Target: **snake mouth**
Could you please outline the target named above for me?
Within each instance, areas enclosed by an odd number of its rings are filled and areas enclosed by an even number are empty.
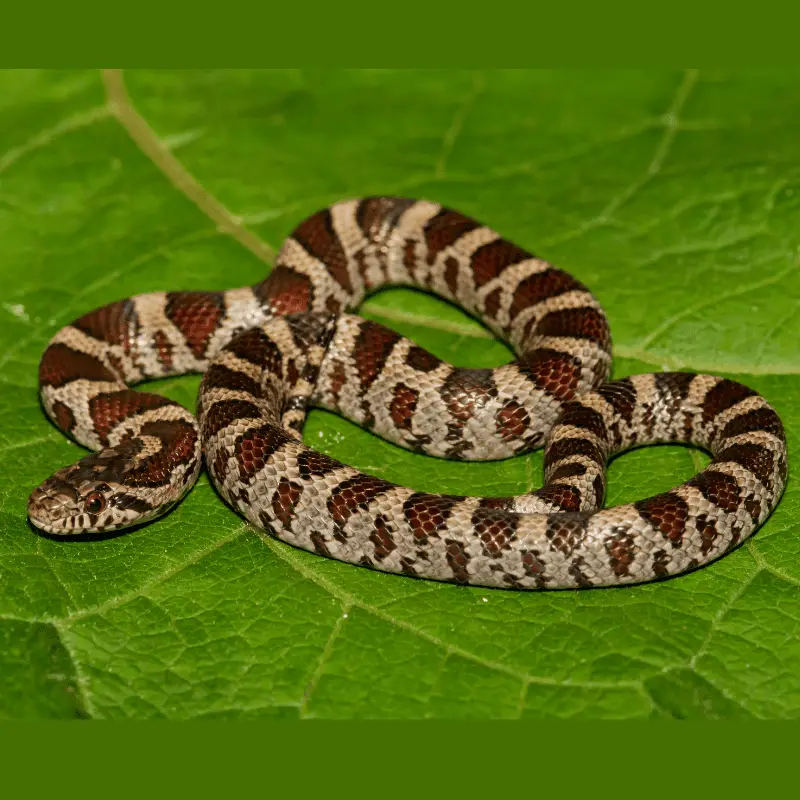
[[[36,512],[28,509],[28,518],[31,524],[39,530],[45,533],[58,536],[68,536],[81,533],[82,531],[71,530],[62,524],[54,523],[50,520],[39,515]]]
[[[28,518],[31,524],[36,528],[48,534],[66,537],[83,533],[88,531],[82,530],[75,530],[68,527],[68,522],[69,518],[65,518],[58,520],[54,520],[40,509],[33,509],[29,503],[28,514]]]
[[[99,527],[79,527],[75,528],[69,527],[69,516],[56,522],[43,516],[36,509],[32,509],[29,503],[28,514],[28,519],[34,527],[47,534],[63,538],[79,538],[87,534],[99,534],[114,533],[124,526],[121,525],[110,525]]]
[[[29,509],[28,512],[28,518],[32,525],[38,529],[47,533],[54,534],[60,534],[62,531],[49,524],[44,520],[36,516],[36,514]]]

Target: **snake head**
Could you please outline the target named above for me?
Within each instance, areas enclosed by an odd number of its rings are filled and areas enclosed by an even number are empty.
[[[139,524],[163,513],[165,508],[154,509],[153,504],[141,497],[141,489],[126,483],[126,476],[134,474],[136,463],[125,445],[106,449],[87,456],[76,463],[60,470],[34,490],[28,502],[28,518],[37,527],[51,534],[66,536],[115,530]]]

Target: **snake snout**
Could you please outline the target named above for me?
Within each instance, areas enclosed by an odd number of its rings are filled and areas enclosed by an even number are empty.
[[[30,497],[27,510],[29,519],[36,527],[51,533],[69,533],[68,525],[75,512],[79,498],[79,494],[72,486],[53,477],[34,490]]]

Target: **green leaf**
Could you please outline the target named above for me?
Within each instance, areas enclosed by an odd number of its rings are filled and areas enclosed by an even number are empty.
[[[762,392],[783,416],[793,459],[800,429],[800,289],[798,217],[800,210],[800,88],[797,74],[546,72],[135,72],[124,75],[133,107],[117,74],[0,71],[0,239],[3,243],[0,355],[0,712],[11,717],[704,717],[800,717],[800,490],[793,476],[777,512],[749,543],[704,570],[659,584],[588,592],[524,593],[465,588],[384,575],[301,552],[257,532],[221,502],[205,477],[172,515],[126,535],[95,542],[59,541],[38,535],[25,520],[26,498],[36,484],[83,453],[45,419],[36,395],[37,363],[50,336],[77,315],[129,294],[164,289],[220,289],[253,283],[266,273],[273,252],[298,221],[324,205],[351,196],[400,193],[440,201],[472,215],[584,280],[608,309],[615,343],[615,375],[680,368],[730,375]],[[361,469],[420,489],[477,494],[519,493],[541,485],[541,453],[489,465],[450,463],[406,453],[325,412],[310,414],[305,441]],[[458,310],[417,291],[390,290],[366,300],[362,310],[460,366],[503,364],[509,351]],[[629,453],[610,465],[610,504],[647,497],[685,480],[705,464],[705,456],[688,448],[658,447]],[[193,408],[196,376],[152,385]]]

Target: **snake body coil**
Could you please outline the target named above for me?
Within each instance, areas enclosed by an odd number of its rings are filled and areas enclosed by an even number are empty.
[[[655,373],[606,383],[610,367],[610,329],[599,303],[581,283],[466,216],[432,203],[391,196],[338,203],[305,220],[285,243],[268,278],[256,286],[222,292],[151,293],[95,310],[58,332],[46,350],[40,366],[41,399],[52,421],[82,444],[99,451],[58,472],[31,495],[28,514],[35,525],[55,535],[111,530],[150,520],[177,502],[198,478],[203,448],[210,475],[225,499],[252,522],[292,544],[337,559],[386,571],[461,583],[512,588],[562,588],[642,582],[679,573],[711,561],[750,535],[776,507],[787,477],[786,444],[780,419],[761,396],[734,381],[689,373]],[[545,488],[513,498],[473,498],[416,492],[361,473],[303,445],[299,437],[307,409],[313,405],[333,410],[403,447],[450,459],[481,460],[504,458],[545,444]],[[385,327],[346,314],[370,292],[385,285],[408,285],[430,290],[472,312],[514,348],[518,360],[493,370],[454,368]],[[709,449],[714,459],[697,477],[667,493],[626,506],[602,510],[607,458],[628,448],[653,442],[683,442]],[[204,371],[198,404],[199,427],[188,411],[165,398],[127,388],[138,380]]]

